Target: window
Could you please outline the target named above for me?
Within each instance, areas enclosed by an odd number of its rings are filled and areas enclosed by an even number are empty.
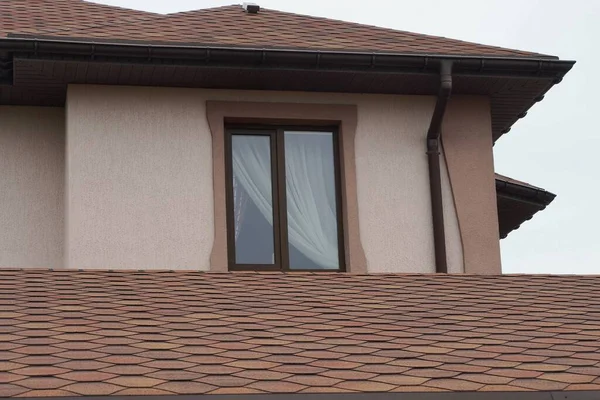
[[[343,270],[344,266],[341,221],[340,180],[337,128],[263,127],[249,127],[229,126],[226,131],[227,227],[229,269],[234,270]]]

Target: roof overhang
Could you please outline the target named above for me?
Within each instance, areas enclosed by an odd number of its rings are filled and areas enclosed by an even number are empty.
[[[529,220],[539,211],[544,209],[555,199],[556,195],[543,189],[499,175],[496,175],[495,183],[496,187],[500,237],[504,238],[511,232],[519,228],[521,224]]]
[[[161,44],[137,42],[114,42],[71,40],[42,37],[19,36],[0,39],[0,104],[55,106],[64,106],[67,84],[100,84],[189,87],[230,89],[305,91],[429,95],[437,94],[438,87],[439,61],[446,59],[453,60],[454,94],[491,96],[491,103],[494,140],[506,133],[517,120],[525,116],[528,109],[543,98],[544,94],[572,68],[574,62],[549,57],[531,58],[509,58],[473,56],[322,51],[284,49]]]

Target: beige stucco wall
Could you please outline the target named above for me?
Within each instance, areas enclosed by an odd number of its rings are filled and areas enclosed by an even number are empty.
[[[491,116],[489,98],[480,96],[457,96],[450,100],[443,126],[443,145],[456,207],[456,213],[463,245],[463,253],[466,273],[479,274],[501,274],[501,265],[493,154],[493,145],[491,127]]]
[[[64,212],[64,108],[45,108],[0,106],[0,267],[35,267],[56,268],[63,266]]]
[[[433,97],[233,91],[193,89],[87,86],[69,86],[67,105],[67,208],[67,266],[74,268],[188,268],[208,270],[213,238],[213,211],[211,149],[211,137],[205,114],[206,100],[354,104],[358,105],[358,125],[356,139],[356,161],[360,232],[370,272],[435,272],[427,165],[423,139],[436,101]],[[447,173],[444,177],[445,212],[450,272],[463,272],[462,244]]]
[[[213,216],[210,135],[203,110],[205,100],[194,91],[189,90],[70,86],[68,91],[67,108],[67,268],[197,269],[208,270],[208,260],[213,238]]]
[[[435,272],[435,264],[428,168],[424,138],[432,115],[435,99],[431,97],[403,96],[358,96],[359,113],[356,141],[356,157],[358,189],[360,230],[370,272]],[[462,250],[450,187],[445,170],[442,174],[449,273],[463,272]]]
[[[450,182],[449,173],[447,167],[446,158],[442,148],[441,151],[441,165],[442,169],[441,179],[443,199],[444,223],[446,238],[446,253],[448,273],[464,273],[467,268],[464,261],[462,238],[454,199],[453,190]]]

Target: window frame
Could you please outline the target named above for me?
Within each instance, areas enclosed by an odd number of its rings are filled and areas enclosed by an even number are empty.
[[[338,125],[295,125],[283,124],[225,123],[225,179],[227,250],[229,271],[267,271],[300,272],[346,272],[345,254],[344,221],[342,176],[340,130]],[[285,167],[285,131],[300,131],[327,132],[332,134],[336,206],[336,213],[339,269],[291,269],[289,264],[289,245],[287,215],[286,180]],[[271,175],[273,207],[273,238],[275,259],[273,264],[236,264],[235,243],[235,231],[232,154],[232,139],[233,135],[268,136],[270,140],[271,160]]]

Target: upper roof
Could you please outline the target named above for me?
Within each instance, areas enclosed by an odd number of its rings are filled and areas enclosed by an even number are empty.
[[[137,42],[185,44],[191,45],[277,49],[340,51],[472,56],[553,58],[541,54],[472,43],[462,41],[316,17],[265,9],[256,14],[246,13],[240,5],[227,6],[165,15],[95,4],[78,0],[5,0],[0,3],[0,37],[6,37],[27,35],[40,37]]]
[[[88,395],[313,392],[600,390],[600,277],[575,276],[368,275],[324,273],[245,273],[151,272],[51,270],[0,270],[0,396],[57,396]]]
[[[0,104],[64,107],[68,84],[164,86],[197,88],[417,95],[434,95],[438,92],[440,59],[451,59],[453,63],[453,94],[490,96],[493,140],[497,140],[556,84],[561,81],[575,63],[549,56],[382,28],[263,9],[257,14],[247,13],[238,5],[164,15],[89,3],[81,0],[2,0],[0,4]]]

